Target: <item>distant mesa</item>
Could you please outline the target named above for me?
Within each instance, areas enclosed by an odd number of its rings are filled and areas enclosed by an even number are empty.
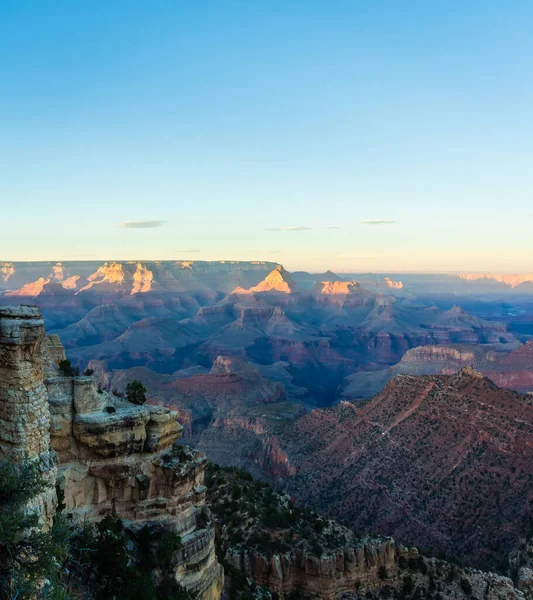
[[[265,279],[255,286],[248,289],[238,287],[231,293],[236,294],[248,294],[268,292],[275,292],[289,294],[299,291],[299,288],[290,275],[281,264],[274,269]]]
[[[313,289],[316,293],[328,295],[345,295],[359,292],[363,290],[362,286],[356,281],[341,281],[337,279],[332,281],[323,281],[316,284]]]
[[[37,297],[45,291],[45,287],[51,283],[60,283],[64,289],[75,289],[78,276],[68,276],[61,262],[57,262],[53,267],[47,277],[40,277],[35,281],[26,283],[21,288],[6,292],[6,296],[15,296]],[[11,276],[15,274],[15,269],[13,265],[7,266],[4,264],[2,271],[4,274],[4,281],[8,281]]]
[[[389,288],[396,289],[403,289],[403,283],[400,281],[396,281],[392,280],[388,277],[385,277],[384,280],[386,284]]]
[[[97,271],[88,277],[89,283],[78,291],[77,294],[85,291],[91,289],[94,285],[98,285],[108,283],[116,284],[120,285],[124,282],[125,276],[123,268],[120,263],[104,263],[104,265],[98,268]]]
[[[523,274],[521,275],[505,274],[477,273],[459,273],[459,278],[466,281],[478,281],[482,280],[493,281],[510,287],[515,288],[524,283],[533,283],[533,274]]]
[[[26,284],[17,290],[6,292],[6,296],[16,296],[35,297],[41,294],[45,286],[50,280],[42,277],[37,280],[33,282]]]

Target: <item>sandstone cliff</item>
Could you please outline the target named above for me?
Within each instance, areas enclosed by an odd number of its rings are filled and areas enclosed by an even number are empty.
[[[38,509],[46,522],[53,517],[57,500],[54,486],[56,479],[64,491],[66,510],[74,520],[98,520],[109,514],[120,517],[131,531],[147,526],[174,532],[181,536],[182,544],[177,559],[175,577],[180,584],[204,600],[218,600],[223,582],[223,572],[215,556],[214,531],[208,514],[204,509],[205,499],[204,474],[206,456],[174,445],[182,432],[175,413],[163,407],[133,405],[106,392],[99,394],[91,377],[67,377],[60,374],[57,364],[65,355],[57,337],[53,337],[42,344],[44,329],[40,311],[34,307],[0,308],[0,408],[3,424],[0,430],[0,455],[16,460],[26,458],[38,461],[51,486],[43,497],[38,497]],[[59,458],[59,469],[56,469],[55,455]],[[47,370],[43,381],[43,364]]]
[[[27,460],[37,463],[44,480],[49,484],[48,489],[33,500],[34,505],[28,508],[36,511],[40,517],[42,525],[47,528],[51,523],[57,506],[55,486],[57,473],[56,456],[50,446],[50,417],[47,394],[43,381],[43,369],[41,357],[41,344],[44,333],[44,322],[39,309],[24,306],[16,308],[0,306],[0,458],[16,463]]]

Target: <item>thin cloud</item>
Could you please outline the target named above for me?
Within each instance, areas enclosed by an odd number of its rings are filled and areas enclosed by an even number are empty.
[[[128,221],[118,224],[117,227],[124,228],[138,228],[140,229],[161,227],[169,221],[161,220],[143,220],[141,221]]]
[[[361,224],[370,225],[375,225],[392,224],[396,222],[394,220],[382,219],[365,219],[360,221]]]
[[[385,254],[381,253],[361,253],[359,254],[346,255],[340,254],[335,254],[336,258],[343,260],[343,259],[348,260],[360,260],[377,259],[386,256]]]
[[[276,228],[268,228],[265,230],[270,231],[303,231],[311,229],[309,227],[301,226],[290,226],[292,227]]]
[[[285,232],[302,231],[306,231],[314,229],[326,230],[337,229],[340,227],[336,226],[330,226],[314,228],[310,227],[302,226],[289,226],[291,227],[275,228],[267,228],[266,231],[281,231]]]

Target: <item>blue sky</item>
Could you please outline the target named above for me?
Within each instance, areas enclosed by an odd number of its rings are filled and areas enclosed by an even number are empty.
[[[533,240],[530,231],[533,224],[533,4],[529,1],[270,0],[104,1],[0,0],[0,260],[135,259],[263,259],[281,262],[290,269],[353,271],[452,270],[532,271]],[[122,226],[146,221],[159,221],[157,227]]]

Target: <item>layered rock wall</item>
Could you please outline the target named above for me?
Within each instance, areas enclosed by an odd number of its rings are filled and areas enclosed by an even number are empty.
[[[98,520],[110,514],[120,517],[128,529],[134,531],[146,525],[173,531],[181,536],[182,546],[175,558],[177,581],[188,590],[197,593],[200,600],[219,600],[223,584],[223,571],[215,556],[214,533],[210,515],[205,506],[204,472],[206,461],[205,455],[175,444],[182,430],[173,411],[157,406],[137,406],[106,392],[98,392],[91,377],[66,377],[59,374],[58,363],[65,358],[63,349],[54,335],[44,341],[44,321],[38,307],[0,307],[0,459],[18,462],[25,460],[37,461],[41,472],[50,485],[46,492],[32,501],[46,525],[51,523],[57,506],[56,482],[64,489],[66,509],[74,521],[83,519]]]
[[[222,567],[217,562],[214,547],[214,532],[209,515],[204,508],[205,492],[203,482],[206,459],[203,454],[174,446],[182,431],[175,412],[162,407],[149,405],[136,406],[107,392],[97,391],[92,377],[64,377],[59,374],[49,355],[44,361],[48,365],[46,381],[51,415],[51,443],[60,458],[60,473],[64,489],[66,509],[76,518],[98,519],[111,513],[124,520],[130,529],[135,530],[147,524],[174,531],[182,537],[182,546],[177,559],[176,580],[204,600],[219,599],[223,583]],[[62,357],[56,350],[56,361]]]
[[[50,414],[48,409],[47,392],[43,382],[43,369],[41,357],[41,343],[44,332],[44,323],[40,310],[34,307],[22,306],[18,307],[0,307],[0,459],[16,463],[25,461],[36,462],[44,480],[50,485],[47,490],[33,499],[31,509],[35,509],[39,515],[43,526],[49,526],[54,515],[57,502],[55,487],[57,470],[55,453],[50,449]]]

